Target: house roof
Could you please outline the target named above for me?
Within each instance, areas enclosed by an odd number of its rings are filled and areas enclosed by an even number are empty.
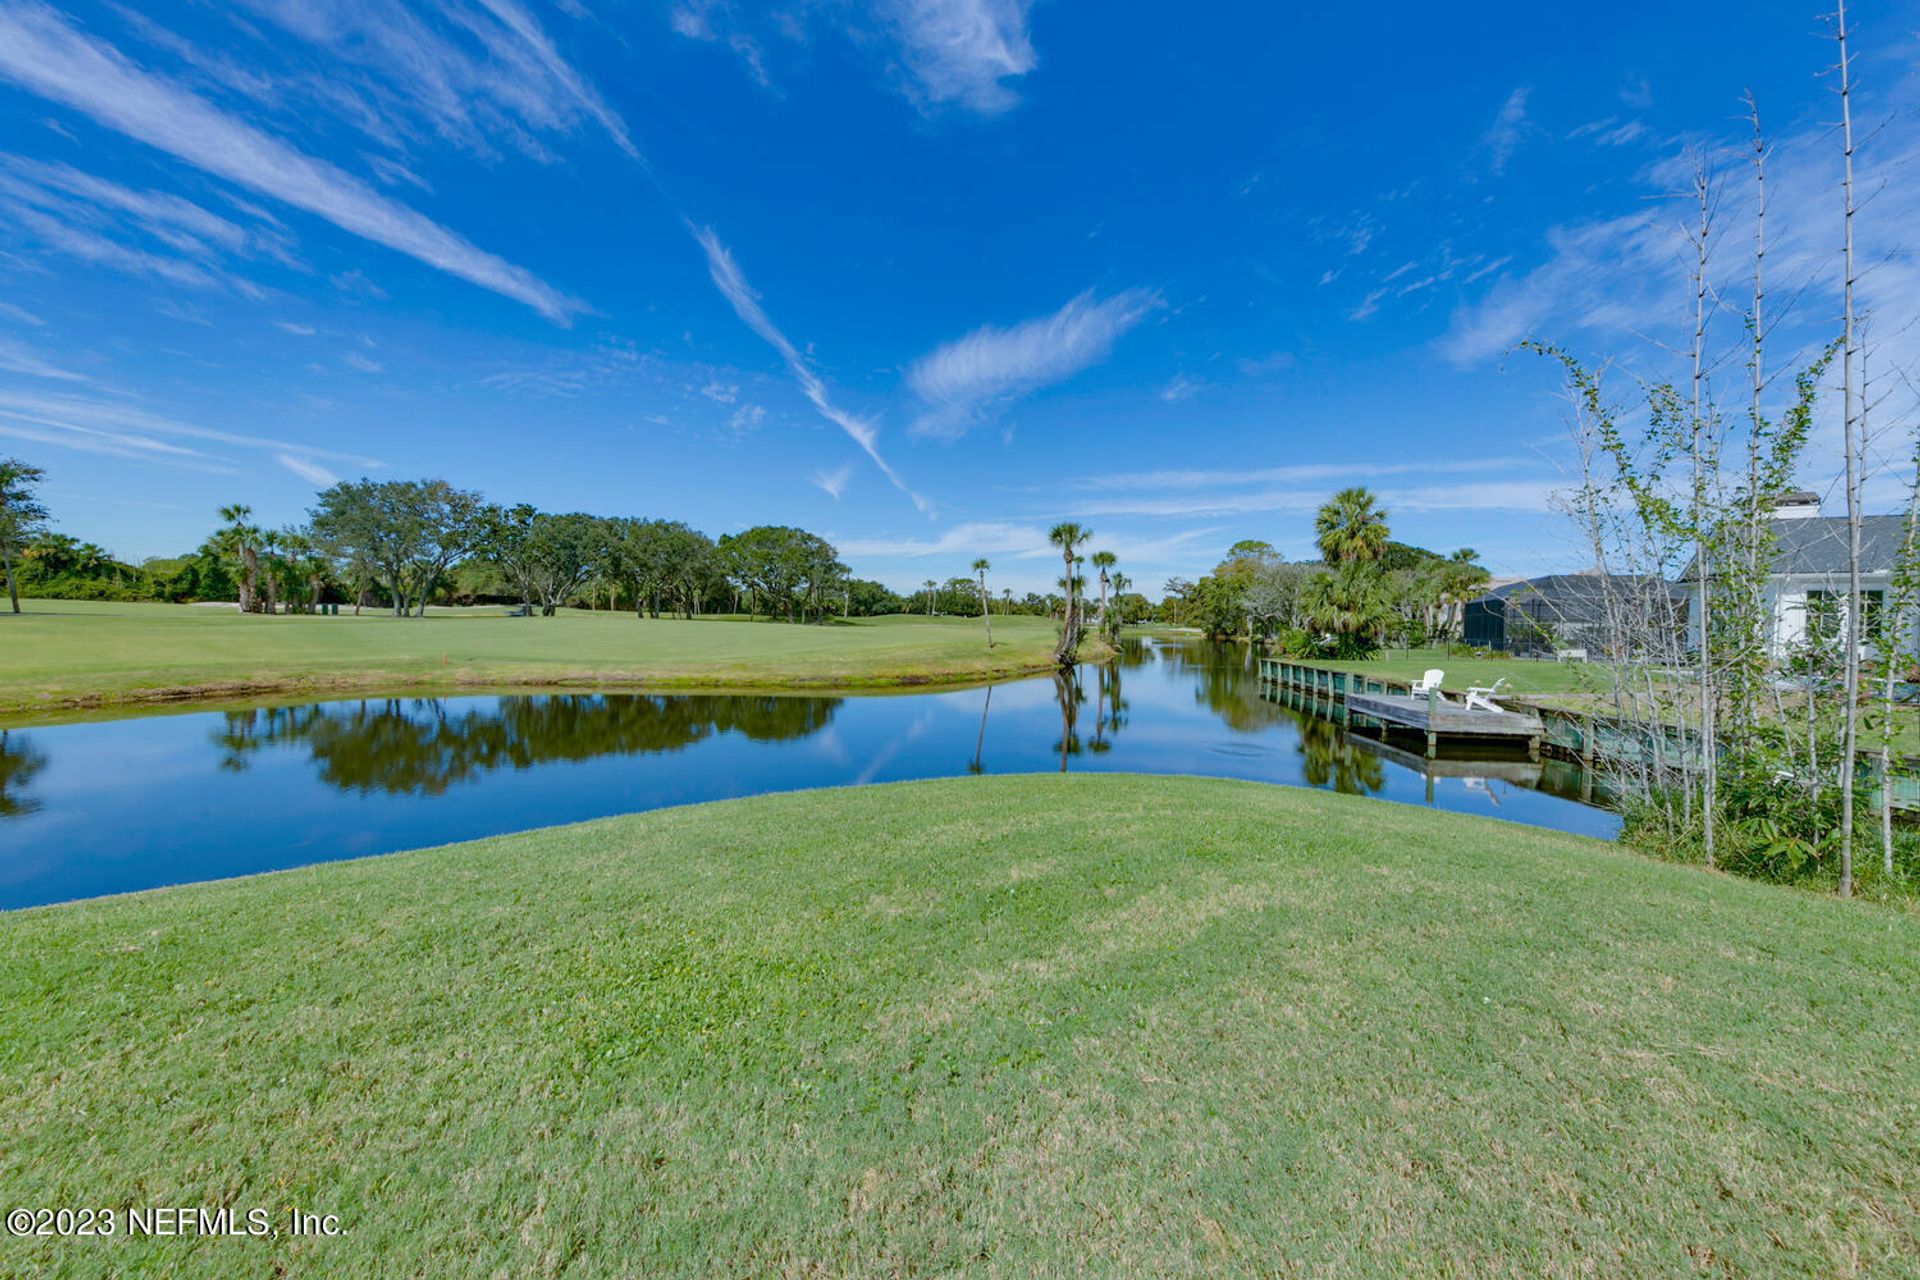
[[[1485,593],[1479,600],[1497,599],[1538,598],[1549,600],[1586,600],[1600,597],[1608,583],[1617,591],[1629,590],[1654,580],[1636,578],[1630,575],[1603,575],[1588,572],[1550,575],[1510,582]]]
[[[1837,516],[1778,521],[1773,527],[1776,538],[1773,571],[1778,574],[1845,575],[1848,568],[1849,531],[1846,518]],[[1867,573],[1886,573],[1892,571],[1904,533],[1905,517],[1898,515],[1874,515],[1861,518],[1861,571]]]
[[[1849,538],[1847,520],[1843,515],[1776,520],[1770,525],[1775,541],[1772,569],[1774,575],[1796,575],[1837,578],[1847,574]],[[1905,515],[1870,515],[1861,517],[1861,571],[1865,574],[1887,574],[1893,569],[1905,530]],[[1691,560],[1679,577],[1684,582],[1695,579],[1695,564]]]

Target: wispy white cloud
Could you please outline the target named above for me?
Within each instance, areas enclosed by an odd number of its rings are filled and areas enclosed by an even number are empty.
[[[1391,292],[1387,287],[1382,286],[1369,291],[1362,301],[1348,312],[1348,319],[1355,321],[1363,321],[1378,312],[1380,302]]]
[[[1254,469],[1168,469],[1086,475],[1067,485],[1066,512],[1076,517],[1219,518],[1278,512],[1303,515],[1317,510],[1333,490],[1353,484],[1369,484],[1392,512],[1469,511],[1548,511],[1551,494],[1562,479],[1538,460],[1505,456],[1367,463],[1309,463]]]
[[[232,459],[210,450],[218,446],[290,456],[318,465],[321,459],[369,469],[383,466],[377,459],[289,441],[204,427],[140,407],[97,396],[74,393],[32,392],[0,387],[0,434],[82,451],[222,473],[236,472]]]
[[[175,255],[132,246],[40,211],[17,204],[8,204],[0,197],[0,218],[20,232],[22,244],[121,273],[144,277],[174,285],[208,290],[230,287],[245,296],[262,297],[260,288],[232,274]]]
[[[1694,215],[1687,199],[1642,198],[1628,212],[1548,229],[1536,266],[1503,273],[1482,295],[1456,309],[1437,350],[1464,367],[1501,357],[1523,340],[1540,339],[1622,365],[1629,375],[1678,380],[1687,372],[1666,353],[1683,349],[1691,332],[1693,291],[1688,279],[1687,225]],[[1920,224],[1920,123],[1897,94],[1857,97],[1855,175],[1859,209],[1853,230],[1859,264],[1854,301],[1871,337],[1867,372],[1878,380],[1872,422],[1901,432],[1920,415],[1920,403],[1906,379],[1920,366],[1920,327],[1906,322],[1920,288],[1920,260],[1912,256],[1911,228]],[[1767,164],[1767,256],[1769,409],[1793,392],[1789,373],[1838,334],[1840,303],[1838,195],[1842,154],[1835,130],[1823,123],[1800,126],[1772,138]],[[1708,268],[1710,298],[1718,300],[1706,327],[1710,349],[1731,354],[1727,372],[1707,382],[1745,382],[1745,302],[1750,290],[1753,193],[1743,154],[1749,139],[1734,125],[1718,151],[1710,138],[1683,140],[1644,172],[1644,197],[1670,197],[1686,190],[1701,157],[1718,166],[1715,228]],[[1824,491],[1840,468],[1838,367],[1829,372],[1797,482]],[[1903,447],[1869,450],[1868,501],[1889,510],[1904,502],[1873,471],[1908,477],[1912,465]]]
[[[668,10],[669,24],[678,35],[698,41],[725,44],[744,64],[755,81],[764,88],[771,88],[771,81],[760,42],[742,28],[730,0],[680,0]]]
[[[1005,83],[1031,72],[1039,63],[1027,27],[1031,0],[882,0],[880,18],[898,42],[902,84],[909,97],[923,105],[956,104],[988,115],[1006,110],[1018,101],[1017,94]]]
[[[287,32],[324,50],[329,57],[323,73],[274,75],[247,69],[236,88],[266,105],[295,96],[314,102],[388,149],[425,135],[486,156],[500,143],[542,161],[554,159],[541,135],[567,133],[583,122],[596,123],[625,154],[639,158],[625,122],[562,55],[532,12],[517,0],[395,0],[376,4],[365,0],[243,0],[247,7]],[[213,82],[234,85],[233,69],[214,62],[148,21],[141,34],[199,66]],[[384,180],[413,178],[409,170],[381,172]]]
[[[1296,488],[1273,488],[1220,493],[1189,492],[1171,496],[1147,496],[1101,499],[1072,504],[1072,514],[1089,517],[1112,516],[1212,518],[1274,512],[1304,514],[1316,511],[1327,499],[1330,490],[1324,485]],[[1389,512],[1480,511],[1546,512],[1555,509],[1551,498],[1561,486],[1555,479],[1524,479],[1477,480],[1471,483],[1378,488],[1375,493]]]
[[[784,43],[805,45],[811,20],[823,17],[881,64],[894,87],[910,102],[929,115],[947,107],[991,116],[1012,108],[1020,100],[1013,84],[1039,65],[1027,24],[1032,0],[865,0],[861,3],[801,3],[758,13],[764,6],[742,5],[733,0],[675,0],[665,9],[668,24],[680,37],[730,48],[761,87],[774,89],[769,57]]]
[[[1145,318],[1160,303],[1157,294],[1134,288],[1097,301],[1091,291],[1081,294],[1054,313],[1005,328],[987,325],[916,360],[907,373],[907,384],[928,408],[912,427],[916,434],[948,439],[960,437],[995,408],[1049,384],[1059,382],[1107,358],[1118,338]]]
[[[320,488],[327,488],[340,482],[340,477],[311,458],[291,453],[282,452],[274,455],[277,462],[287,470]]]
[[[1569,141],[1590,139],[1594,145],[1613,147],[1623,146],[1647,136],[1649,131],[1643,121],[1636,119],[1622,120],[1616,116],[1588,122],[1573,129],[1566,135]]]
[[[17,156],[0,156],[0,187],[8,196],[69,217],[78,210],[96,210],[107,216],[120,215],[158,241],[182,253],[204,258],[220,253],[254,253],[255,237],[249,230],[180,196],[149,190],[137,190],[83,172],[65,164],[40,162]]]
[[[1689,321],[1692,294],[1684,265],[1686,224],[1692,215],[1684,200],[1648,198],[1619,214],[1548,228],[1536,266],[1503,273],[1484,294],[1456,308],[1438,350],[1460,365],[1498,357],[1528,337],[1567,343],[1600,337],[1619,351],[1644,346],[1645,336],[1672,337]],[[1776,332],[1776,359],[1784,360],[1786,339],[1824,341],[1837,308],[1837,232],[1833,230],[1841,153],[1832,130],[1820,124],[1777,136],[1769,151],[1766,270],[1774,320],[1796,323]],[[1904,315],[1896,305],[1920,293],[1920,263],[1912,256],[1907,229],[1920,223],[1920,127],[1911,113],[1891,113],[1875,125],[1856,157],[1856,186],[1865,195],[1854,227],[1861,267],[1858,300],[1865,310]],[[1752,262],[1745,243],[1751,228],[1752,195],[1743,160],[1723,161],[1715,224],[1724,230],[1708,267],[1714,292],[1725,299],[1718,322],[1731,327],[1735,342]],[[1646,197],[1670,196],[1687,188],[1699,151],[1697,142],[1679,146],[1645,172]],[[1861,119],[1873,120],[1872,103],[1856,102]],[[1821,332],[1812,337],[1793,328],[1808,325]],[[1729,155],[1746,139],[1731,136]]]
[[[1472,284],[1483,278],[1500,270],[1512,261],[1512,255],[1504,255],[1479,265],[1463,278],[1462,284]]]
[[[380,362],[357,351],[348,351],[340,357],[342,364],[356,371],[369,374],[377,374],[383,372],[385,366]]]
[[[63,368],[53,363],[45,354],[26,344],[0,336],[0,370],[53,381],[87,381],[86,376]]]
[[[69,425],[44,426],[0,411],[0,437],[69,449],[79,452],[225,475],[241,475],[241,469],[201,451],[123,432]]]
[[[814,472],[810,478],[811,483],[825,492],[837,501],[840,499],[851,477],[851,465],[844,465],[832,471],[821,470]]]
[[[840,428],[861,447],[894,487],[908,496],[923,513],[932,515],[931,504],[906,484],[877,449],[878,429],[871,421],[851,415],[834,404],[825,383],[793,343],[773,323],[729,251],[710,227],[690,228],[706,255],[712,280],[740,319],[776,351],[808,400],[822,417]]]
[[[4,316],[22,324],[37,328],[44,327],[45,321],[38,315],[14,304],[0,301],[0,316]]]
[[[303,337],[315,336],[318,330],[313,326],[301,323],[285,321],[275,321],[274,326],[291,335]]]
[[[949,528],[936,537],[835,537],[834,542],[843,555],[880,558],[891,557],[909,558],[979,556],[1036,557],[1058,555],[1048,542],[1045,529],[1039,526],[1007,522],[971,522]]]
[[[480,249],[453,232],[324,161],[309,156],[225,112],[188,89],[141,69],[112,47],[75,30],[46,5],[30,0],[0,11],[0,77],[83,113],[102,125],[168,153],[211,174],[312,213],[349,232],[525,304],[563,324],[579,306],[526,270]]]
[[[1529,87],[1518,87],[1511,92],[1497,113],[1494,121],[1483,137],[1482,145],[1487,153],[1489,171],[1495,175],[1503,173],[1507,164],[1524,140],[1530,130],[1528,118],[1528,101],[1531,91]]]
[[[1158,393],[1158,398],[1164,402],[1173,403],[1190,398],[1203,388],[1204,384],[1183,374],[1177,374],[1164,385]]]
[[[1355,483],[1382,477],[1412,474],[1472,474],[1511,469],[1515,463],[1510,456],[1409,461],[1396,463],[1316,463],[1252,469],[1170,469],[1085,475],[1069,483],[1068,488],[1086,491],[1176,490],[1260,484],[1324,482]]]
[[[973,522],[955,526],[934,538],[902,537],[847,537],[836,535],[831,539],[844,556],[863,561],[936,561],[949,563],[960,573],[974,557],[992,557],[995,563],[994,582],[1020,590],[1045,590],[1057,575],[1060,552],[1047,541],[1047,525],[1009,520]],[[1098,532],[1093,546],[1115,552],[1123,571],[1131,573],[1136,567],[1167,568],[1192,555],[1195,547],[1216,544],[1223,535],[1220,526],[1203,526],[1143,537],[1125,531],[1115,534]],[[1031,565],[1023,573],[1019,565]]]
[[[544,72],[555,86],[585,114],[597,122],[620,149],[633,159],[641,158],[623,120],[611,110],[593,87],[564,60],[537,21],[517,0],[480,0],[480,4],[497,20],[502,28],[517,38],[527,60]],[[479,32],[491,55],[497,60],[515,66],[523,65],[521,54],[489,32]]]
[[[0,222],[14,227],[20,246],[70,257],[113,270],[195,288],[225,288],[248,297],[263,297],[263,290],[225,267],[227,256],[291,258],[276,228],[249,229],[176,195],[130,188],[60,164],[42,163],[15,156],[0,156]]]
[[[1236,366],[1242,375],[1252,378],[1265,377],[1292,368],[1297,360],[1291,351],[1277,351],[1263,357],[1241,359]]]

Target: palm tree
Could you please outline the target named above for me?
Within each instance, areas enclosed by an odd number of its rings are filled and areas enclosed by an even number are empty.
[[[220,508],[218,515],[225,525],[215,534],[214,543],[221,552],[239,561],[241,568],[238,596],[238,608],[241,613],[257,611],[256,595],[259,576],[260,529],[247,522],[252,513],[250,505],[232,504]]]
[[[1389,533],[1384,510],[1379,507],[1374,496],[1365,487],[1355,486],[1340,491],[1318,510],[1315,523],[1316,543],[1323,559],[1331,566],[1352,562],[1374,562],[1384,554]]]
[[[281,550],[285,560],[290,612],[295,609],[294,600],[298,599],[302,612],[317,613],[330,567],[329,561],[308,532],[299,528],[289,527],[280,533]]]
[[[285,548],[284,535],[277,531],[268,530],[259,533],[259,550],[264,559],[264,581],[266,589],[265,612],[270,615],[278,613],[283,575],[288,567],[283,555]]]
[[[1377,646],[1380,634],[1392,623],[1394,613],[1380,576],[1363,563],[1349,561],[1333,571],[1317,574],[1302,591],[1302,608],[1312,626],[1337,637],[1340,642],[1340,656],[1359,656]]]
[[[1120,596],[1126,592],[1133,584],[1131,579],[1123,574],[1117,572],[1112,575],[1111,583],[1114,594],[1115,622],[1116,628],[1125,624],[1126,620],[1123,611],[1120,606]]]
[[[937,585],[936,580],[928,579],[923,582],[923,587],[926,591],[928,598],[927,615],[930,619],[934,613],[935,592]]]
[[[1443,571],[1444,591],[1450,603],[1446,625],[1449,638],[1461,633],[1465,603],[1480,596],[1490,579],[1489,572],[1477,562],[1477,552],[1470,548],[1462,548],[1455,551],[1445,564]]]
[[[981,597],[983,621],[985,625],[988,649],[993,648],[990,613],[990,596],[985,583],[985,574],[991,566],[986,558],[976,558],[971,566],[977,577]]]
[[[1094,553],[1090,559],[1099,572],[1100,596],[1100,608],[1095,629],[1103,635],[1107,632],[1108,608],[1109,571],[1117,562],[1117,558],[1112,552],[1103,550]]]
[[[1063,587],[1066,593],[1061,641],[1056,651],[1056,660],[1063,665],[1069,663],[1077,646],[1078,632],[1074,567],[1077,549],[1091,538],[1091,531],[1072,521],[1055,524],[1049,533],[1049,543],[1061,549],[1065,571]]]
[[[1010,615],[1012,604],[1012,593],[1011,588],[1003,588],[1003,614]]]
[[[27,541],[42,525],[47,515],[46,508],[35,498],[35,489],[45,476],[43,469],[13,458],[0,458],[0,566],[4,566],[4,574],[12,612],[18,615],[21,611],[13,570],[13,561],[21,554]]]

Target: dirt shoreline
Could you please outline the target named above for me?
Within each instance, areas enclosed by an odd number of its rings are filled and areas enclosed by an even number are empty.
[[[950,673],[912,672],[861,677],[662,675],[640,671],[569,671],[546,674],[463,668],[423,676],[386,670],[136,688],[98,692],[61,692],[25,699],[0,695],[0,725],[17,725],[116,710],[155,710],[249,701],[272,697],[297,697],[309,700],[359,693],[429,694],[497,690],[529,691],[564,690],[620,692],[731,693],[858,693],[969,687],[991,682],[1045,674],[1055,669],[1049,660]]]

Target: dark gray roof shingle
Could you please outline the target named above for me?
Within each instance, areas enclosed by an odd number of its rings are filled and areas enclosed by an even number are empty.
[[[1848,530],[1845,516],[1778,519],[1771,524],[1775,537],[1773,574],[1811,576],[1835,579],[1844,578],[1847,572]],[[1905,515],[1871,515],[1861,517],[1861,570],[1866,576],[1891,572],[1905,531]],[[1689,583],[1696,578],[1696,566],[1691,559],[1677,580]]]
[[[1774,573],[1825,576],[1846,575],[1849,538],[1846,517],[1834,516],[1776,520],[1773,525],[1776,539],[1773,567]],[[1906,517],[1899,515],[1877,515],[1861,517],[1861,571],[1870,575],[1890,572],[1898,555]]]

